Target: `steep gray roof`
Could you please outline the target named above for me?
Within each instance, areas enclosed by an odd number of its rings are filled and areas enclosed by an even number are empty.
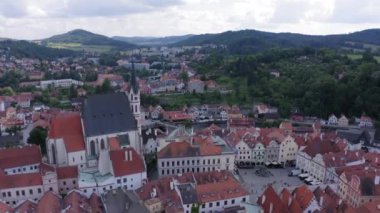
[[[178,188],[181,194],[182,200],[183,200],[183,204],[191,204],[196,203],[198,202],[197,193],[194,187],[190,184],[181,184],[183,185],[178,185]]]
[[[130,109],[130,106],[128,98],[124,93],[113,93],[111,94],[106,94],[90,96],[85,100],[83,105],[82,116],[85,133],[86,136],[94,136],[134,130],[137,130],[137,124],[135,119]]]

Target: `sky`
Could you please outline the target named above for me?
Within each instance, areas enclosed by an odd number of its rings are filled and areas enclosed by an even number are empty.
[[[84,29],[92,32],[109,36],[162,36],[211,33],[217,33],[231,30],[254,29],[272,32],[291,32],[307,34],[328,34],[347,33],[370,28],[380,28],[380,0],[0,0],[0,37],[19,39],[40,39],[63,33],[75,29]]]

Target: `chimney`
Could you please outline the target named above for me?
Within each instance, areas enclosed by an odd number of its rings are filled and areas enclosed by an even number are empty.
[[[272,213],[273,211],[273,203],[270,203],[270,206],[269,213]]]
[[[132,161],[132,151],[130,149],[129,154],[130,159],[128,160]]]
[[[128,151],[125,151],[125,161],[129,161]]]
[[[324,202],[323,198],[325,197],[321,196],[320,199],[319,206],[322,207],[323,205],[323,200]]]

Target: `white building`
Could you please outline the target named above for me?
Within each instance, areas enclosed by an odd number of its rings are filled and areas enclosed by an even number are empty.
[[[50,80],[40,81],[40,85],[41,89],[45,89],[49,87],[50,86],[53,88],[60,87],[65,88],[69,88],[72,86],[82,86],[85,84],[81,81],[79,81],[72,79],[61,79],[57,80]]]
[[[188,142],[172,142],[158,152],[157,159],[157,166],[159,175],[161,176],[179,174],[187,172],[205,172],[225,170],[233,171],[234,167],[235,155],[232,149],[224,143],[222,142],[220,138],[215,138],[215,144],[208,143],[192,144]]]

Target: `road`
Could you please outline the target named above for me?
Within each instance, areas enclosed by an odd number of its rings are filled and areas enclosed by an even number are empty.
[[[24,144],[26,144],[30,133],[33,128],[33,124],[28,124],[26,128],[24,129],[22,129],[23,141]]]

